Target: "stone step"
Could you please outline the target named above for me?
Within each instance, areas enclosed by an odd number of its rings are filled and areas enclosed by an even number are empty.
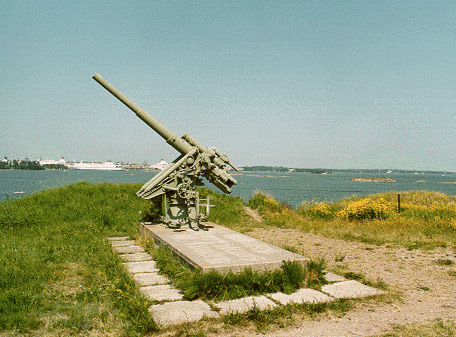
[[[202,300],[198,300],[194,301],[184,301],[170,302],[162,304],[154,305],[149,308],[149,311],[158,325],[163,326],[167,326],[181,324],[189,322],[193,322],[201,320],[204,317],[218,317],[218,313],[211,310],[210,306]]]
[[[119,240],[115,241],[111,241],[111,245],[114,247],[126,246],[130,246],[137,245],[135,240]]]
[[[123,263],[129,273],[133,274],[140,273],[154,273],[159,271],[156,267],[156,262],[152,260],[148,261],[128,262]]]
[[[357,298],[370,296],[381,295],[385,293],[383,291],[363,284],[357,281],[353,280],[339,282],[332,284],[326,285],[321,288],[321,291],[337,299],[342,298]]]
[[[119,255],[122,261],[127,262],[135,262],[148,261],[152,260],[152,257],[147,253],[135,253],[131,254],[121,254]]]
[[[123,246],[117,247],[119,246],[113,246],[113,248],[117,253],[122,254],[128,254],[141,253],[145,253],[145,251],[141,246],[137,245],[133,245],[129,246]]]
[[[149,286],[141,287],[140,290],[149,300],[156,301],[179,301],[183,299],[183,294],[177,289],[173,287],[168,284],[164,285]]]
[[[131,238],[127,236],[123,236],[121,237],[109,237],[106,239],[112,242],[113,241],[121,241],[128,240]]]
[[[324,277],[326,281],[330,283],[346,281],[347,280],[346,278],[342,276],[331,272],[325,271],[324,273]]]
[[[300,289],[296,292],[288,295],[280,292],[267,295],[284,306],[290,303],[294,303],[298,304],[309,303],[313,304],[330,302],[335,299],[316,290],[310,289]]]
[[[215,303],[214,302],[214,306],[220,310],[220,314],[224,315],[238,313],[244,313],[254,308],[257,308],[261,310],[269,310],[274,308],[278,305],[264,296],[250,296],[242,298]]]
[[[171,281],[166,277],[158,274],[159,273],[154,273],[150,272],[152,273],[139,273],[133,274],[133,277],[136,282],[141,286],[145,286],[160,285],[167,284]]]

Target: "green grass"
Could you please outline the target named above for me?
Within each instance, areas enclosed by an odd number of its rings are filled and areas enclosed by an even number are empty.
[[[15,331],[24,332],[41,329],[63,335],[91,332],[123,334],[127,333],[133,335],[156,330],[156,325],[147,313],[148,302],[140,295],[134,283],[121,266],[118,256],[114,254],[105,237],[120,235],[137,236],[137,223],[140,217],[139,212],[146,204],[134,194],[139,186],[79,183],[74,185],[42,192],[16,200],[0,202],[0,331]]]
[[[452,260],[448,259],[439,259],[435,261],[436,264],[442,266],[446,266],[453,265],[456,263]]]
[[[14,331],[36,335],[142,335],[159,330],[146,310],[152,303],[144,298],[122,266],[118,256],[114,254],[106,236],[129,236],[139,239],[138,223],[147,212],[150,204],[134,195],[141,185],[123,184],[97,184],[79,183],[73,185],[44,191],[19,199],[0,202],[0,331]],[[361,199],[352,198],[323,206],[308,206],[295,210],[265,195],[255,194],[247,204],[239,198],[219,194],[207,189],[201,189],[202,196],[210,195],[214,207],[209,220],[242,232],[247,232],[257,226],[265,226],[291,228],[349,240],[355,240],[378,244],[391,243],[402,245],[411,249],[441,246],[456,246],[455,213],[454,198],[430,192],[405,192],[401,194],[403,209],[400,214],[392,212],[382,219],[351,220],[336,216],[337,212]],[[188,298],[225,299],[279,289],[289,293],[298,277],[287,274],[299,273],[296,269],[284,267],[280,275],[270,274],[267,281],[249,270],[245,276],[205,275],[195,273],[183,266],[177,267],[171,263],[166,273],[183,284]],[[279,325],[291,323],[296,314],[316,314],[321,310],[336,310],[337,306],[345,307],[344,303],[331,304],[304,309],[281,309],[268,314],[253,311],[227,320],[255,322],[259,330],[264,329],[261,320]],[[325,261],[313,261],[305,271],[301,284],[318,288],[322,281],[319,275]],[[244,210],[246,204],[263,215],[264,223],[254,222]],[[370,196],[372,200],[383,198],[393,204],[395,193]],[[435,262],[444,266],[452,266],[449,259]],[[277,288],[262,289],[265,283]],[[455,270],[449,270],[448,275],[455,276]],[[379,280],[374,286],[385,287]]]

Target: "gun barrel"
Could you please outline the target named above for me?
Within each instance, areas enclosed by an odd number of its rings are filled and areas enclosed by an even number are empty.
[[[189,152],[193,147],[188,143],[181,138],[175,133],[171,131],[154,118],[147,113],[147,112],[140,108],[109,83],[101,76],[99,74],[95,74],[92,78],[96,81],[131,110],[142,120],[155,131],[180,153],[185,154]]]

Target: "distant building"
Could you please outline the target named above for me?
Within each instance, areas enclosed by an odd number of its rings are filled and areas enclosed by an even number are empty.
[[[168,167],[169,165],[166,161],[162,160],[159,163],[152,165],[149,166],[150,169],[159,170],[161,171],[162,170]]]
[[[66,161],[63,156],[61,159],[57,161],[55,160],[51,160],[47,159],[43,160],[41,159],[40,158],[39,163],[41,166],[48,165],[66,165]]]
[[[70,163],[69,162],[68,167],[79,170],[98,170],[111,171],[115,171],[122,170],[122,167],[121,167],[113,162],[84,162],[80,161],[82,162]]]

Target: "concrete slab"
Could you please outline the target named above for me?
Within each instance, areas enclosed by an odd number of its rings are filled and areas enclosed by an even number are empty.
[[[140,253],[144,253],[145,251],[141,246],[137,245],[132,245],[130,246],[119,246],[121,247],[114,246],[113,248],[117,253],[122,254],[129,254]]]
[[[152,260],[150,261],[131,262],[127,262],[123,263],[129,273],[135,274],[138,273],[149,273],[158,272],[158,270],[156,267],[156,262]]]
[[[321,291],[328,294],[333,297],[338,298],[355,298],[371,296],[385,294],[382,290],[367,286],[357,281],[353,280],[348,281],[340,282],[323,286],[321,289]]]
[[[111,245],[116,247],[125,246],[129,246],[136,245],[136,241],[134,240],[117,240],[115,241],[111,241]]]
[[[324,303],[333,301],[334,299],[318,291],[311,289],[300,289],[296,292],[292,294],[286,294],[279,292],[267,295],[282,304],[285,305],[292,303],[300,304],[305,303],[310,303],[314,304],[319,303]]]
[[[325,272],[325,274],[324,276],[326,281],[330,283],[346,281],[347,279],[344,277],[340,275],[330,272]]]
[[[129,262],[133,262],[148,261],[152,260],[152,257],[147,253],[135,253],[131,254],[123,254],[119,255],[122,261]]]
[[[216,312],[212,311],[209,305],[203,301],[199,300],[191,302],[187,301],[169,302],[169,303],[154,305],[149,308],[149,311],[152,315],[156,323],[161,326],[167,326],[186,323],[189,322],[193,322],[201,320],[204,316],[209,317],[215,317],[219,315]]]
[[[261,310],[268,310],[272,309],[278,305],[264,296],[251,296],[243,298],[214,303],[214,306],[220,309],[220,314],[224,315],[236,313],[243,313],[249,311],[255,307]]]
[[[131,238],[127,236],[124,236],[120,237],[108,237],[107,239],[110,241],[121,241],[130,239]]]
[[[140,290],[148,299],[158,301],[179,301],[183,299],[183,294],[177,289],[169,285],[157,285],[155,286],[149,286],[141,287]]]
[[[148,286],[157,285],[168,284],[170,281],[167,277],[160,275],[157,273],[138,273],[133,275],[134,280],[141,286]]]
[[[196,231],[189,229],[176,231],[161,225],[153,224],[152,225],[141,223],[140,228],[143,235],[151,240],[156,244],[166,246],[190,265],[205,272],[212,270],[216,270],[223,273],[229,271],[238,272],[243,270],[248,267],[254,270],[271,270],[280,268],[283,264],[283,260],[300,262],[304,265],[308,264],[309,259],[297,254],[288,251],[248,236],[223,227],[215,224],[210,224],[211,228],[207,231],[200,230]]]

